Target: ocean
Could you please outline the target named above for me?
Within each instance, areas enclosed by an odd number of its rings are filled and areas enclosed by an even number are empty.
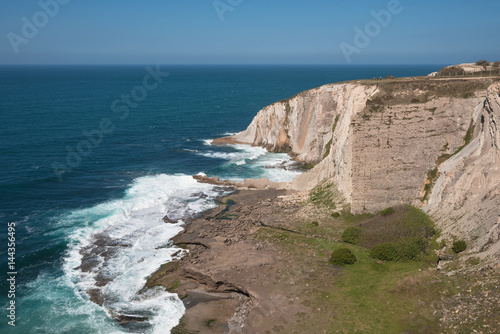
[[[274,102],[327,83],[389,75],[398,76],[425,75],[439,69],[443,65],[345,66],[103,66],[0,66],[0,185],[0,215],[1,227],[0,260],[1,284],[0,301],[3,311],[0,322],[0,333],[168,333],[183,315],[184,306],[177,296],[158,288],[144,290],[146,279],[161,265],[180,255],[170,241],[192,217],[214,206],[216,197],[227,193],[227,189],[197,182],[190,176],[199,173],[234,180],[266,177],[274,181],[290,181],[299,173],[286,154],[272,154],[261,148],[242,145],[212,146],[211,139],[244,130],[261,108]],[[120,325],[112,319],[118,315],[142,321]],[[177,223],[168,225],[161,219],[166,216]]]

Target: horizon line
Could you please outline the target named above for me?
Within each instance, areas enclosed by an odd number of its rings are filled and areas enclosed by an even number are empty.
[[[76,63],[64,64],[46,63],[42,64],[32,63],[12,64],[4,63],[0,63],[0,66],[146,66],[154,64],[156,65],[175,66],[404,66],[413,65],[411,66],[419,65],[424,66],[429,65],[445,65],[449,63],[397,63],[395,64],[379,63],[347,64],[343,63],[333,64],[329,63],[321,64],[304,64],[300,63],[280,64],[271,63],[267,64],[263,63],[229,63],[225,64],[211,63],[171,63],[173,64],[165,63],[135,63],[125,64],[103,63]],[[457,63],[451,63],[456,65]]]

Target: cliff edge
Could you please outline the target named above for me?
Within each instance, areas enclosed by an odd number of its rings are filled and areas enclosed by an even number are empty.
[[[499,78],[436,79],[423,77],[381,80],[363,80],[327,85],[306,91],[266,107],[259,112],[245,131],[213,142],[218,143],[242,143],[266,147],[270,151],[287,152],[298,160],[316,165],[310,171],[296,177],[290,186],[294,190],[309,190],[326,180],[333,180],[355,214],[366,212],[374,212],[396,204],[407,203],[422,208],[433,216],[446,236],[464,238],[472,243],[475,250],[484,252],[485,256],[500,253],[500,236],[498,183],[500,179],[498,153],[499,135],[497,129],[500,111]]]

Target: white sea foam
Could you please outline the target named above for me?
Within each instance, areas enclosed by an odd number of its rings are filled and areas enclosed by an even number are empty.
[[[54,306],[46,311],[52,323],[38,325],[38,331],[56,333],[77,332],[82,323],[91,331],[98,333],[125,333],[130,332],[153,333],[168,333],[179,321],[185,310],[177,295],[156,288],[143,291],[146,279],[164,263],[171,261],[177,249],[171,247],[170,239],[182,230],[185,218],[214,206],[214,198],[218,195],[213,185],[197,183],[190,175],[157,175],[137,178],[121,199],[113,200],[88,208],[74,211],[60,219],[52,233],[71,234],[70,245],[63,265],[64,275],[55,278],[58,288],[56,292],[46,290],[55,284],[47,277],[39,277],[33,284],[34,292],[27,302],[38,302],[42,299]],[[289,181],[300,172],[289,168],[292,163],[288,155],[268,153],[264,148],[242,145],[230,145],[235,152],[222,152],[214,150],[194,153],[225,159],[229,178],[239,179],[232,171],[236,168],[242,168],[243,177],[249,170],[257,177],[266,177],[273,181]],[[138,328],[123,328],[112,320],[113,315],[148,317],[148,327]],[[89,300],[88,290],[96,291],[105,299],[102,307]],[[103,247],[94,253],[92,247],[103,243],[111,256],[87,258],[103,252]],[[162,219],[165,215],[177,224],[165,224]],[[88,264],[87,268],[81,267],[83,261]],[[78,323],[67,319],[80,319]],[[37,316],[43,320],[44,313]]]
[[[212,151],[202,152],[198,153],[199,155],[211,158],[217,158],[221,159],[228,160],[233,163],[239,162],[239,164],[243,164],[247,160],[254,160],[266,154],[267,152],[264,148],[258,147],[253,147],[249,145],[227,145],[231,147],[237,151],[231,152]]]
[[[177,324],[185,310],[183,304],[176,295],[160,289],[151,289],[144,293],[140,293],[146,282],[147,277],[159,268],[162,264],[172,260],[173,254],[180,249],[170,247],[169,240],[182,230],[182,218],[201,212],[215,205],[213,200],[218,194],[212,185],[198,183],[189,176],[158,175],[137,178],[122,199],[111,201],[86,209],[76,211],[65,218],[73,222],[77,221],[87,226],[73,232],[71,245],[64,265],[67,281],[72,283],[81,296],[85,296],[89,289],[96,289],[104,298],[104,307],[108,314],[121,314],[137,316],[148,316],[151,327],[145,331],[152,333],[166,333]],[[76,268],[82,263],[87,247],[93,247],[96,238],[104,238],[111,241],[108,247],[113,250],[109,258],[101,258],[100,262],[93,262],[94,267],[89,273]],[[178,224],[166,224],[161,220],[166,214],[173,220],[179,220]],[[99,287],[98,282],[103,277],[110,280],[105,286]],[[95,306],[87,308],[96,313]]]
[[[245,165],[250,170],[248,174],[241,175],[232,175],[232,171],[228,169],[228,173],[220,176],[235,181],[240,181],[246,178],[258,178],[265,177],[272,181],[277,182],[292,181],[297,175],[301,173],[297,168],[294,168],[294,163],[288,155],[284,153],[271,153],[261,147],[256,147],[248,145],[238,144],[227,145],[236,151],[232,152],[226,152],[216,151],[200,152],[196,154],[212,158],[217,158],[227,160],[228,167]]]

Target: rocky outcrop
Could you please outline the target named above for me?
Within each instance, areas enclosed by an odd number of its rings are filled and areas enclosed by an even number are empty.
[[[441,164],[438,169],[439,176],[436,181],[429,202],[424,208],[437,220],[445,235],[466,237],[471,245],[473,250],[482,252],[481,257],[500,255],[500,91],[500,82],[492,85],[488,88],[486,98],[474,108],[473,119],[474,128],[471,141],[459,152]]]
[[[369,80],[327,85],[301,93],[289,99],[278,102],[261,110],[246,130],[219,142],[235,142],[263,146],[272,151],[286,151],[297,159],[317,165],[310,171],[296,177],[290,187],[297,190],[311,189],[325,180],[334,180],[339,190],[351,206],[352,213],[372,212],[397,204],[406,203],[422,207],[436,218],[444,232],[476,241],[474,247],[496,253],[500,233],[498,184],[499,178],[498,145],[500,141],[497,129],[499,108],[498,79],[492,78],[444,79],[422,78],[373,81]]]

